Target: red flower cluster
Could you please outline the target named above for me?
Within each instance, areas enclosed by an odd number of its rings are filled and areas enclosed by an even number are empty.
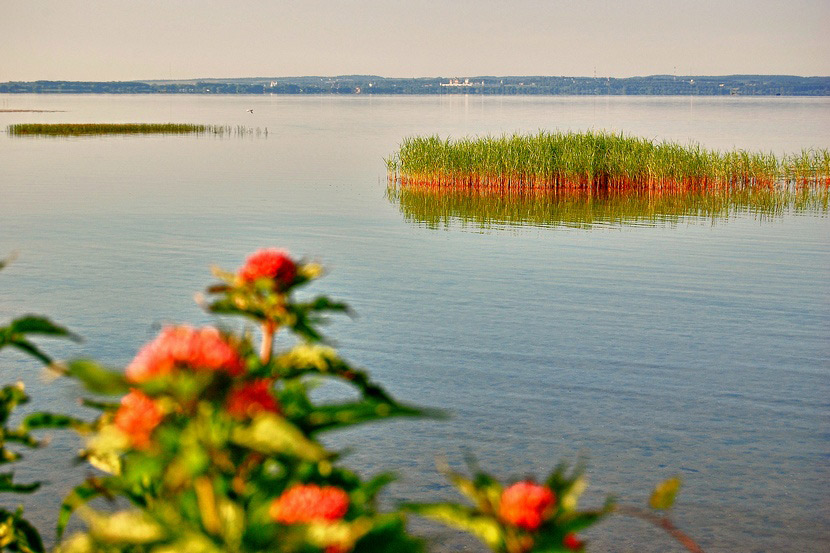
[[[565,548],[575,551],[581,550],[584,546],[584,542],[577,537],[575,533],[569,533],[564,536],[563,544]]]
[[[184,366],[196,370],[226,371],[233,376],[241,374],[245,368],[244,362],[237,351],[227,343],[217,329],[210,327],[198,329],[188,326],[171,326],[163,329],[156,339],[144,346],[126,369],[126,377],[135,382],[141,382],[169,374],[177,367]]]
[[[552,490],[546,487],[527,481],[523,481],[514,484],[503,491],[500,502],[499,513],[501,519],[509,524],[532,531],[538,529],[555,504],[556,498]]]
[[[294,262],[285,251],[277,249],[261,249],[248,257],[244,266],[239,270],[238,275],[243,282],[252,282],[264,278],[272,279],[282,288],[287,288],[296,279],[297,268]]]
[[[114,422],[116,427],[129,436],[133,446],[139,449],[143,449],[149,446],[152,432],[161,422],[163,418],[163,414],[155,402],[149,396],[138,390],[133,389],[121,399],[121,404],[115,415]]]
[[[320,487],[313,484],[306,485],[296,485],[287,490],[277,499],[272,503],[269,513],[272,519],[283,524],[303,524],[315,522],[330,522],[341,518],[346,514],[349,504],[348,494],[342,489],[331,486]]]
[[[233,389],[229,395],[227,400],[226,409],[231,416],[242,419],[256,415],[257,413],[266,412],[279,413],[280,409],[278,404],[271,391],[273,383],[272,379],[258,379],[244,384]]]

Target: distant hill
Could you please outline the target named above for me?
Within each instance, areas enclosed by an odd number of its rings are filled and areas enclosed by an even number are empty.
[[[102,82],[60,81],[10,82],[0,83],[0,93],[46,93],[167,94],[394,94],[414,95],[441,94],[528,95],[698,95],[709,96],[732,95],[757,96],[830,96],[830,77],[807,77],[780,75],[679,76],[657,75],[629,78],[542,76],[500,76],[393,78],[367,75],[346,75],[331,77],[311,76],[289,77],[219,78]]]

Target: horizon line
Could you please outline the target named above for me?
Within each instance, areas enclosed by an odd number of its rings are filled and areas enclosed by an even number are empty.
[[[634,75],[623,77],[613,77],[605,75],[588,76],[584,75],[546,75],[542,74],[510,75],[444,75],[409,77],[389,76],[355,73],[331,75],[299,75],[265,76],[209,77],[163,78],[146,78],[95,80],[88,79],[82,80],[56,79],[41,78],[32,80],[13,80],[1,81],[5,83],[67,82],[97,82],[104,83],[160,81],[165,82],[215,80],[214,81],[246,79],[251,80],[330,78],[360,77],[369,78],[407,80],[442,79],[456,79],[460,78],[473,79],[522,78],[563,78],[586,79],[614,79],[621,80],[628,79],[662,77],[685,78],[710,78],[767,77],[830,78],[830,75],[804,75],[768,73],[695,74],[680,75],[661,73],[642,75]]]

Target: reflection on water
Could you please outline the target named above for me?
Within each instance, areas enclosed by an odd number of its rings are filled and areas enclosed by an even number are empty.
[[[444,187],[391,183],[386,190],[389,201],[398,205],[406,220],[432,228],[447,227],[455,223],[487,228],[509,225],[588,227],[603,226],[675,224],[682,220],[715,222],[737,216],[753,216],[763,221],[772,220],[790,212],[823,216],[828,215],[828,186],[746,187],[728,190],[649,191],[594,189],[564,190],[527,188],[518,190],[498,188]]]

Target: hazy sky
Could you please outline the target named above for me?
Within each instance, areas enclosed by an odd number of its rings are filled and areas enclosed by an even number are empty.
[[[112,80],[221,77],[365,74],[400,77],[502,75],[627,76],[655,74],[761,74],[830,75],[830,0],[628,0],[511,0],[417,0],[269,1],[255,0],[0,0],[0,80]]]

